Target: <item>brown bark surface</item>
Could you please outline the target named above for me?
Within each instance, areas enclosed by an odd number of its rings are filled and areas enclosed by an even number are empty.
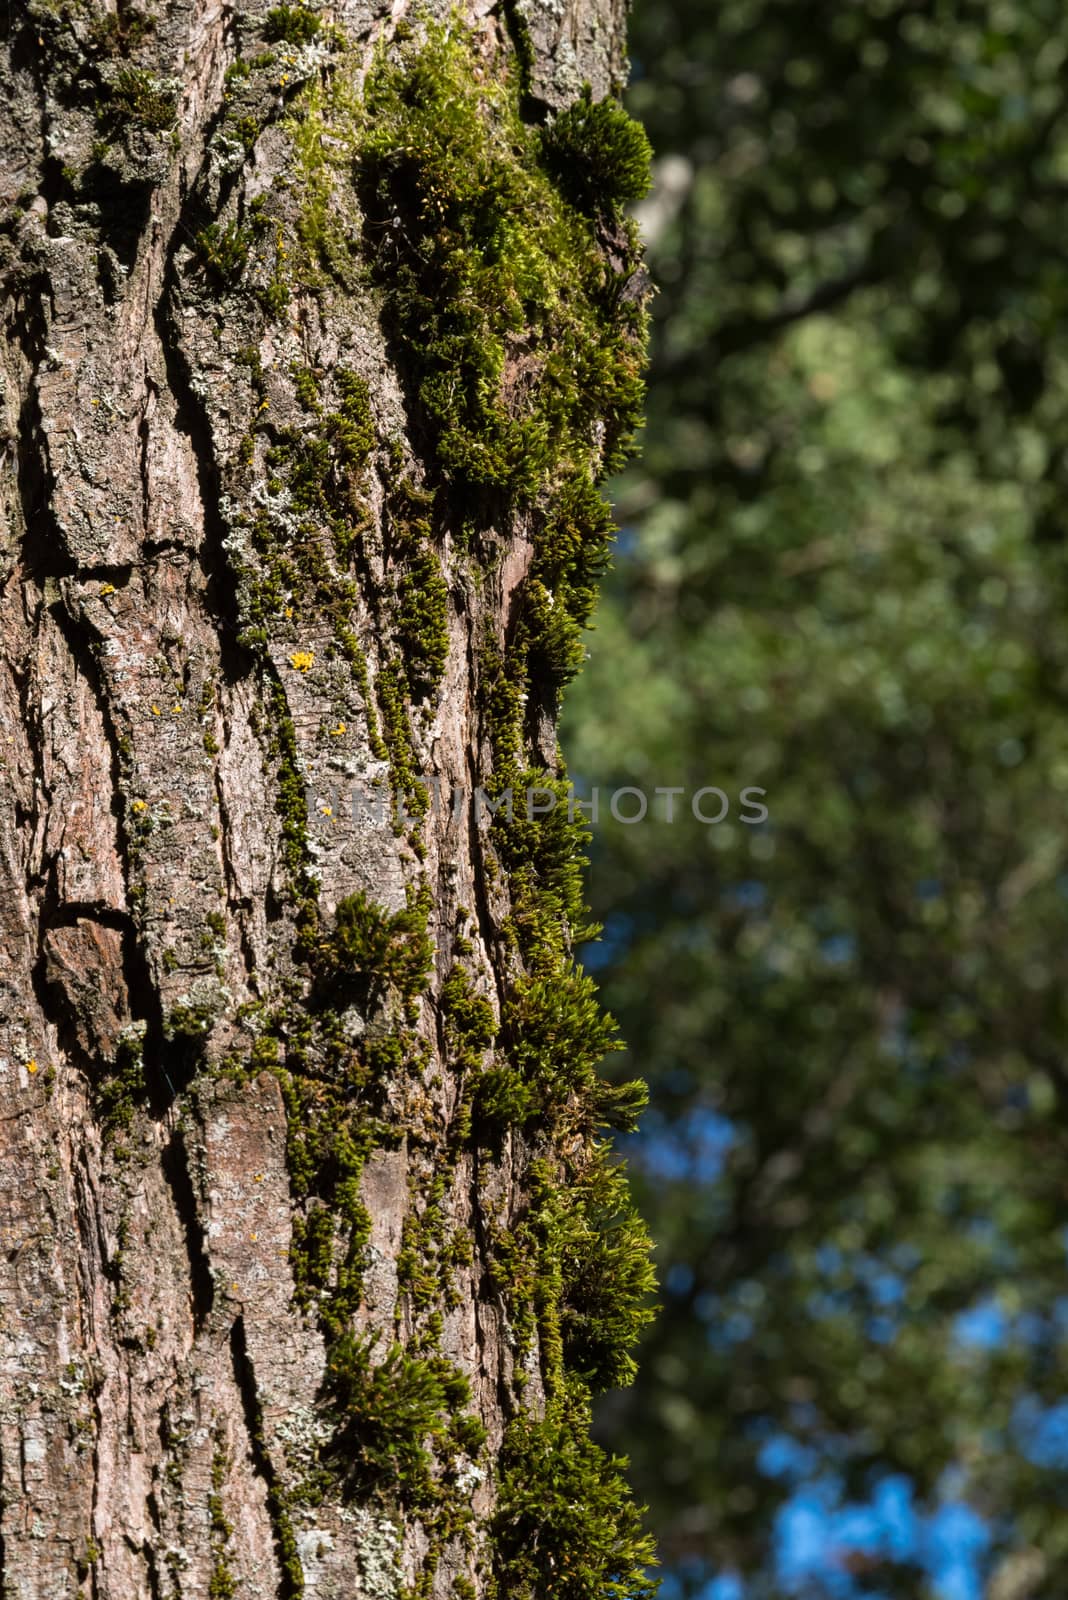
[[[283,1080],[270,1061],[250,1072],[263,1015],[301,1006],[308,980],[294,951],[310,894],[323,924],[356,891],[394,914],[413,884],[429,883],[433,972],[414,1009],[424,1068],[400,1077],[379,1111],[405,1133],[366,1159],[359,1187],[371,1224],[357,1327],[403,1343],[419,1328],[419,1311],[398,1277],[406,1216],[421,1214],[459,1091],[435,994],[451,967],[461,927],[495,1010],[508,966],[500,938],[508,891],[469,807],[396,830],[348,813],[348,791],[387,772],[365,693],[381,726],[387,624],[405,558],[390,551],[390,484],[425,477],[402,380],[367,282],[315,294],[297,285],[275,319],[251,318],[213,287],[195,239],[271,192],[292,152],[279,127],[293,83],[279,83],[245,149],[224,124],[227,68],[262,49],[267,0],[159,0],[146,33],[126,1],[22,0],[0,11],[0,317],[0,1349],[0,1549],[4,1594],[38,1600],[70,1596],[386,1596],[417,1580],[428,1539],[418,1517],[385,1519],[379,1503],[332,1490],[279,1512],[293,1486],[314,1472],[333,1429],[323,1410],[325,1336],[291,1269],[294,1219]],[[366,664],[366,677],[336,650],[336,620],[303,594],[283,594],[255,645],[243,633],[251,532],[237,512],[277,503],[268,453],[279,437],[308,425],[292,374],[313,371],[329,409],[340,370],[366,381],[377,444],[353,502],[364,522],[357,597],[344,616]],[[477,585],[444,543],[449,649],[442,681],[407,715],[417,767],[469,792],[488,770],[488,739],[476,686],[486,631],[504,641],[513,596],[531,560],[523,519],[499,529],[500,558]],[[471,1379],[470,1405],[488,1428],[488,1460],[501,1442],[515,1359],[500,1295],[484,1277],[485,1208],[507,1215],[519,1202],[513,1145],[491,1162],[465,1150],[450,1171],[440,1231],[470,1230],[477,1247],[457,1263],[436,1349]],[[586,79],[603,95],[621,74],[621,12],[616,0],[564,0],[529,8],[530,88],[544,105],[566,105]],[[364,53],[394,36],[406,4],[347,0],[319,12]],[[296,771],[311,801],[302,865],[287,848],[285,784]],[[452,1542],[425,1592],[445,1596],[461,1573],[483,1593],[477,1555]],[[500,9],[465,0],[487,55],[514,51]],[[296,222],[283,197],[257,250],[269,257]],[[381,997],[344,1013],[353,1039],[383,1024]],[[471,1470],[468,1489],[480,1517],[493,1507],[493,1471]],[[173,118],[141,105],[118,126],[134,95],[173,97]],[[525,1404],[538,1404],[538,1362],[531,1359]],[[295,755],[278,731],[290,718]]]

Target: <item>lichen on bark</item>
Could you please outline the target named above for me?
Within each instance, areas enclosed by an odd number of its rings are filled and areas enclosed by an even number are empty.
[[[13,470],[5,476],[0,714],[10,803],[0,808],[0,1102],[4,1140],[0,1459],[4,1592],[182,1595],[557,1597],[646,1594],[649,1549],[619,1470],[589,1439],[589,1393],[626,1379],[651,1290],[648,1245],[602,1131],[633,1123],[641,1091],[598,1074],[615,1035],[572,957],[582,918],[580,824],[471,810],[471,790],[565,785],[553,724],[612,533],[598,484],[627,449],[639,413],[645,289],[635,238],[619,204],[640,186],[647,147],[605,92],[619,75],[619,14],[588,3],[563,12],[554,43],[541,15],[412,14],[361,4],[99,6],[84,0],[36,0],[0,22],[7,90],[0,144],[13,158],[0,256],[7,339],[0,396]],[[350,804],[354,785],[389,789],[393,824]],[[430,805],[432,786],[469,803]]]

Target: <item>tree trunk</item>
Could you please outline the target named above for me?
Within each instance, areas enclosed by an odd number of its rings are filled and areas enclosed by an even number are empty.
[[[581,823],[569,819],[553,724],[610,529],[594,485],[624,452],[638,402],[644,286],[620,203],[641,188],[643,141],[612,101],[623,65],[619,0],[406,14],[403,0],[280,5],[251,0],[19,0],[0,11],[2,233],[0,660],[0,1550],[4,1595],[341,1597],[642,1594],[647,1550],[616,1469],[588,1440],[589,1391],[624,1379],[650,1285],[645,1243],[597,1130],[628,1121],[639,1095],[596,1075],[612,1035],[569,955],[579,894]]]

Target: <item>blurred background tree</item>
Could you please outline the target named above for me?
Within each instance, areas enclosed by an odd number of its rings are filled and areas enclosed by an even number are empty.
[[[653,1107],[629,1151],[657,1241],[664,1311],[647,1339],[638,1384],[601,1411],[603,1438],[626,1451],[661,1542],[668,1595],[1063,1600],[1068,1584],[1068,313],[1068,14],[1056,1],[817,5],[796,0],[637,0],[630,109],[645,122],[657,153],[655,189],[639,208],[659,293],[644,460],[617,487],[623,534],[588,665],[570,694],[565,744],[573,768],[599,787],[686,785],[670,824],[660,802],[640,825],[598,822],[590,894],[606,937],[586,953],[631,1048],[618,1067],[650,1078]],[[688,794],[713,783],[731,796],[730,816],[714,827],[693,820]],[[737,797],[747,784],[766,789],[767,824],[743,823]]]

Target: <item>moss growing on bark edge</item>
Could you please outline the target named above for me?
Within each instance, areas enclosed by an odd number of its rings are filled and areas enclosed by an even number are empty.
[[[501,1033],[455,968],[440,997],[451,1063],[471,1080],[448,1131],[445,1166],[410,1203],[401,1286],[416,1329],[403,1356],[416,1400],[426,1387],[458,1242],[445,1237],[444,1184],[490,1122],[501,1138],[521,1129],[519,1184],[530,1195],[526,1213],[491,1231],[495,1274],[549,1398],[544,1416],[517,1410],[501,1467],[499,1515],[481,1532],[500,1596],[528,1592],[532,1517],[539,1501],[554,1566],[531,1591],[553,1599],[650,1593],[643,1571],[650,1554],[618,1468],[589,1442],[588,1390],[629,1378],[629,1348],[648,1313],[648,1242],[597,1139],[597,1126],[631,1120],[640,1094],[608,1087],[595,1068],[613,1038],[571,956],[582,923],[583,826],[566,816],[563,771],[540,768],[530,711],[551,707],[576,666],[613,528],[597,483],[623,459],[639,417],[644,326],[635,237],[617,209],[641,151],[622,112],[587,109],[544,135],[522,121],[518,88],[456,23],[378,54],[359,99],[343,58],[298,96],[287,119],[304,195],[287,288],[329,301],[370,268],[415,416],[413,439],[443,504],[464,503],[463,561],[442,560],[448,531],[438,517],[404,506],[403,482],[385,484],[406,570],[382,609],[389,627],[373,689],[396,789],[414,813],[425,798],[416,782],[410,701],[438,685],[448,645],[449,586],[488,570],[516,531],[533,538],[533,565],[516,599],[507,645],[491,637],[475,671],[482,730],[493,753],[490,791],[539,784],[558,795],[551,817],[498,819],[491,835],[513,908],[494,955],[510,988]],[[380,1458],[374,1493],[397,1494],[433,1534],[417,1592],[426,1593],[443,1542],[461,1533],[455,1502],[432,1487],[449,1468],[452,1391],[398,1423],[380,1354],[351,1342],[368,1221],[358,1197],[363,1161],[391,1135],[362,1101],[377,1064],[400,1079],[411,1044],[398,1033],[361,1045],[362,1075],[353,1076],[337,1028],[345,941],[361,973],[385,924],[355,905],[324,935],[310,888],[300,770],[282,703],[276,705],[287,861],[299,899],[314,1014],[287,1022],[286,1056],[294,1186],[304,1208],[293,1242],[301,1304],[317,1311],[337,1368],[331,1391],[342,1433],[347,1412],[379,1408]],[[319,611],[356,598],[340,592],[349,529],[360,519],[352,493],[372,457],[383,474],[366,389],[305,370],[295,377],[309,428],[275,432],[268,495],[286,495],[297,535],[311,553],[302,572],[264,513],[255,532],[268,573],[255,622],[266,634],[286,588]],[[553,1479],[553,1460],[589,1513],[572,1516]],[[562,141],[571,166],[589,165],[588,183],[559,183]],[[597,171],[614,161],[623,174],[596,204]],[[340,562],[320,560],[313,528],[328,530]],[[324,1065],[338,1083],[305,1085],[303,1064]],[[364,204],[362,239],[349,228],[355,192]]]

